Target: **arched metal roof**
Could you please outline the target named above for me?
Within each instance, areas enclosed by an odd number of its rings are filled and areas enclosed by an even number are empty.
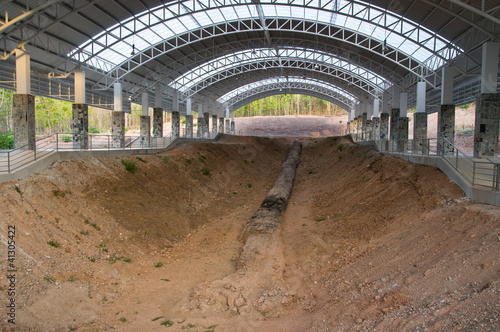
[[[355,84],[358,99],[380,93],[391,83],[411,92],[415,83],[424,79],[427,83],[429,95],[436,96],[439,91],[442,65],[457,67],[456,79],[460,87],[469,86],[471,91],[477,88],[481,59],[481,46],[486,40],[500,41],[500,5],[494,0],[441,0],[397,1],[319,0],[314,2],[303,0],[241,0],[221,1],[199,0],[172,1],[152,0],[7,0],[2,2],[0,33],[0,54],[3,54],[0,71],[0,86],[12,87],[14,68],[13,51],[21,45],[31,54],[33,74],[32,80],[33,92],[70,100],[73,92],[71,72],[82,67],[86,72],[89,103],[105,107],[112,103],[112,83],[121,82],[127,98],[138,100],[140,92],[152,90],[157,85],[164,87],[163,102],[166,108],[170,102],[172,87],[186,89],[183,98],[191,97],[196,100],[207,98],[215,99],[241,86],[230,81],[237,77],[235,70],[246,71],[253,65],[257,69],[245,78],[246,83],[279,76],[299,76],[307,71],[308,77],[334,83],[339,87],[350,91]],[[260,54],[259,59],[242,61],[235,63],[236,55]],[[472,97],[461,90],[456,90],[458,103]],[[68,92],[60,93],[62,85]]]

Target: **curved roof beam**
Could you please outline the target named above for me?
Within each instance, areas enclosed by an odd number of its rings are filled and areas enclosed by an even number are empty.
[[[227,107],[231,107],[236,103],[258,93],[271,90],[280,92],[281,93],[289,93],[293,90],[306,90],[313,91],[342,103],[344,109],[348,109],[353,105],[357,103],[357,98],[350,93],[331,84],[312,79],[306,79],[299,77],[275,77],[248,84],[232,91],[217,99],[217,101]]]
[[[218,30],[228,34],[227,28],[262,31],[264,28],[270,31],[287,29],[292,30],[299,28],[306,33],[325,33],[333,38],[355,44],[373,52],[381,53],[390,47],[390,54],[400,64],[408,62],[407,68],[413,72],[417,66],[422,70],[434,70],[463,51],[438,35],[401,16],[362,2],[342,0],[337,1],[323,0],[315,2],[284,0],[264,0],[260,1],[268,26],[263,28],[255,7],[249,0],[236,0],[229,5],[207,0],[196,1],[180,1],[146,11],[114,26],[68,54],[73,59],[106,72],[114,71],[118,66],[125,68],[126,74],[145,61],[154,58],[177,45],[165,43],[165,40],[185,35],[182,44],[216,34]],[[192,31],[210,27],[213,31],[205,31],[206,34],[194,35]],[[139,61],[128,57],[131,52],[139,52]],[[309,24],[305,26],[294,24],[293,20]],[[338,31],[330,31],[333,26]],[[115,77],[124,76],[119,74]]]
[[[200,88],[217,82],[227,77],[229,72],[244,72],[245,70],[274,68],[291,67],[300,68],[322,72],[337,77],[343,77],[351,83],[363,88],[370,86],[367,92],[373,94],[379,94],[386,89],[392,84],[379,75],[352,64],[347,61],[339,59],[328,54],[320,53],[313,50],[305,50],[289,48],[277,49],[271,49],[256,49],[233,53],[208,62],[188,72],[170,84],[170,86],[184,94],[186,98],[199,91]],[[257,63],[263,62],[262,67]]]
[[[131,85],[126,91],[135,97],[139,96],[143,92],[152,89],[169,77],[174,73],[187,73],[191,68],[200,67],[211,61],[227,56],[229,50],[233,51],[233,54],[255,49],[255,43],[249,40],[216,45],[212,48],[205,48],[201,50],[193,52],[178,58],[169,68],[163,67],[159,68],[155,71],[150,73],[140,80]],[[324,54],[324,55],[350,64],[380,77],[391,84],[399,85],[404,79],[396,72],[371,58],[366,57],[356,52],[323,44],[319,44],[315,41],[301,41],[299,45],[294,46],[298,41],[291,39],[282,39],[275,42],[275,48],[282,49],[296,49],[299,51],[310,50],[318,54]],[[284,47],[280,45],[288,45]]]

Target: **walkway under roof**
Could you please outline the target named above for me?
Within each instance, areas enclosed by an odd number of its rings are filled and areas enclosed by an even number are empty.
[[[202,100],[217,100],[216,109],[239,107],[264,95],[298,92],[321,97],[348,108],[360,101],[380,97],[394,85],[409,93],[409,107],[415,104],[415,84],[420,81],[427,82],[428,112],[434,112],[439,102],[442,66],[455,67],[455,104],[472,102],[480,90],[481,48],[486,41],[500,41],[500,4],[495,0],[354,1],[350,0],[200,0],[178,1],[144,0],[3,0],[2,4],[0,34],[0,86],[15,89],[15,48],[24,47],[31,55],[32,93],[73,101],[73,71],[85,70],[87,82],[87,104],[112,109],[114,83],[121,82],[125,100],[140,103],[142,92],[150,92],[150,105],[154,105],[154,91],[158,86],[162,91],[162,108],[171,109],[173,89],[178,90],[181,102],[191,98],[194,106]],[[327,87],[333,91],[325,94]]]

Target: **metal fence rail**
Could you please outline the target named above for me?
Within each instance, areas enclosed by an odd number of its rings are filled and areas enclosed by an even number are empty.
[[[36,141],[35,146],[29,144],[13,150],[0,150],[0,173],[10,173],[28,164],[43,158],[52,152],[61,151],[91,151],[122,150],[145,149],[163,149],[170,145],[174,140],[171,136],[165,137],[153,137],[125,136],[123,140],[114,140],[113,135],[95,134],[89,134],[75,135],[71,133],[57,133],[40,139]],[[214,139],[218,133],[211,133],[203,139]],[[185,136],[185,132],[181,132],[181,137]],[[194,135],[194,139],[198,138]]]

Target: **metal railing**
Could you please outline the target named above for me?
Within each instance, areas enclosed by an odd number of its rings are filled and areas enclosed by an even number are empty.
[[[11,173],[26,165],[41,159],[46,156],[54,152],[61,151],[91,151],[122,150],[145,149],[163,149],[170,145],[174,140],[171,136],[165,137],[148,137],[134,136],[114,137],[113,135],[97,134],[87,134],[75,135],[71,133],[58,133],[39,139],[33,144],[28,144],[19,148],[8,150],[0,150],[0,173]],[[218,133],[211,132],[202,139],[215,139]],[[185,137],[185,132],[181,129],[179,137]],[[195,134],[193,138],[197,138]]]
[[[448,139],[444,138],[435,138],[416,140],[375,140],[374,142],[378,150],[383,153],[404,155],[425,156],[440,156],[450,164],[455,170],[461,174],[464,179],[473,185],[483,187],[493,191],[500,191],[500,163],[489,160],[488,161],[477,159],[467,155],[461,151],[451,142]],[[354,141],[364,141],[363,134],[351,134]]]

